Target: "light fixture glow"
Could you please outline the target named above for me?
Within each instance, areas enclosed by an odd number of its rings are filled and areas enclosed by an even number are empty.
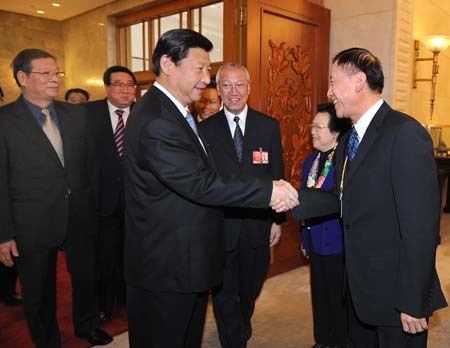
[[[99,22],[98,25],[100,26],[104,26],[104,23]]]
[[[93,85],[102,86],[104,84],[103,81],[104,80],[98,79],[88,79],[87,82],[89,85]]]
[[[52,3],[52,6],[55,7],[59,7],[62,6],[58,3]]]
[[[433,52],[441,52],[446,50],[450,45],[450,37],[448,36],[441,36],[429,35],[431,36],[426,36],[420,39],[423,45]]]
[[[35,11],[39,14],[45,14],[45,11],[41,10],[40,10]]]

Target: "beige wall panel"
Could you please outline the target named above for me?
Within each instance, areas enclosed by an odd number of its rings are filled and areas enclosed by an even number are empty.
[[[58,59],[61,70],[64,70],[64,48],[60,22],[36,17],[32,16],[22,15],[0,10],[0,46],[1,50],[0,61],[0,84],[5,95],[5,103],[13,101],[20,95],[20,91],[13,78],[13,74],[10,65],[15,56],[23,49],[28,48],[38,48],[43,49],[54,55]]]

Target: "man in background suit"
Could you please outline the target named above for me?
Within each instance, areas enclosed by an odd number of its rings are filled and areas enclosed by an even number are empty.
[[[100,314],[100,319],[107,322],[112,316],[115,300],[120,303],[125,303],[125,287],[123,277],[124,208],[123,193],[123,175],[122,158],[124,133],[127,121],[135,96],[136,78],[128,68],[121,66],[112,66],[105,71],[103,78],[107,98],[86,104],[90,123],[94,138],[96,158],[96,167],[98,171],[97,182],[97,206],[98,238],[96,244],[97,288]]]
[[[187,106],[198,99],[210,81],[210,61],[208,52],[212,49],[212,43],[199,33],[186,29],[174,29],[163,34],[156,45],[152,60],[156,81],[147,93],[136,103],[126,129],[124,160],[126,233],[125,244],[125,274],[127,285],[127,301],[130,348],[199,348],[206,310],[208,290],[221,283],[223,275],[223,213],[219,207],[223,205],[264,208],[271,204],[274,209],[281,211],[294,206],[297,200],[290,185],[283,181],[272,181],[271,177],[248,179],[226,179],[217,175],[212,166],[212,154],[208,153],[208,144],[200,139],[193,116],[188,113]]]
[[[336,169],[344,231],[344,236],[347,288],[347,299],[349,306],[349,338],[355,348],[424,348],[427,344],[427,320],[434,310],[447,306],[435,268],[435,258],[439,237],[440,215],[440,198],[432,141],[425,128],[412,118],[392,109],[380,98],[385,82],[379,59],[366,49],[353,48],[338,53],[333,59],[328,97],[335,103],[337,116],[350,118],[354,125],[352,131],[343,136],[336,151]],[[302,190],[301,205],[293,214],[298,218],[305,218],[330,200],[323,197],[332,194],[316,190]]]
[[[25,314],[31,337],[38,348],[61,348],[60,336],[56,316],[56,265],[58,248],[62,248],[66,252],[67,266],[72,282],[72,309],[76,336],[87,339],[92,345],[106,345],[113,339],[98,327],[98,317],[95,292],[94,255],[95,211],[92,186],[93,176],[93,150],[84,109],[54,100],[58,94],[62,75],[53,56],[39,49],[25,49],[16,56],[12,64],[15,79],[23,94],[14,102],[0,108],[0,261],[7,266],[17,265],[22,288]]]
[[[223,348],[244,348],[252,334],[251,321],[255,306],[255,301],[260,292],[269,267],[270,255],[270,247],[278,243],[281,235],[281,223],[285,221],[285,214],[277,214],[268,209],[226,208],[224,228],[225,248],[224,282],[215,289],[213,298],[214,310],[221,344]],[[199,124],[200,134],[208,144],[219,175],[232,178],[239,177],[266,177],[275,180],[284,178],[284,166],[279,121],[248,107],[247,102],[250,91],[250,78],[248,70],[240,64],[227,63],[218,69],[216,79],[219,94],[225,107],[218,113]]]

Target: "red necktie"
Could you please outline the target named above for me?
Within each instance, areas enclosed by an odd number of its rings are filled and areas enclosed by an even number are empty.
[[[114,136],[117,149],[119,157],[122,157],[123,151],[124,136],[124,132],[125,128],[123,118],[124,110],[120,109],[118,109],[114,111],[118,116],[118,122],[115,131]]]

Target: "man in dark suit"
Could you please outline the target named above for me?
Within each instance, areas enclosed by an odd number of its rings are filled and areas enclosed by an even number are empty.
[[[7,266],[17,263],[23,294],[25,314],[31,337],[38,348],[59,348],[61,344],[56,317],[56,269],[57,251],[61,248],[66,252],[67,266],[72,282],[73,318],[76,336],[87,339],[92,345],[105,345],[113,340],[110,336],[98,328],[98,315],[96,305],[94,263],[95,211],[92,187],[93,175],[93,150],[84,109],[68,104],[55,101],[59,91],[61,73],[54,57],[40,49],[25,49],[16,56],[12,64],[16,81],[23,93],[15,102],[0,108],[0,261]]]
[[[97,209],[98,235],[96,246],[97,289],[100,314],[100,319],[105,322],[112,317],[115,300],[120,303],[124,303],[125,295],[125,287],[123,279],[124,204],[123,199],[123,175],[122,160],[124,132],[129,114],[135,97],[136,78],[128,68],[121,66],[111,66],[105,72],[103,78],[107,98],[86,104],[90,123],[94,138],[97,169]]]
[[[328,96],[335,104],[337,116],[350,118],[354,124],[353,129],[342,138],[337,149],[336,171],[344,230],[345,254],[349,310],[349,338],[354,347],[423,348],[427,345],[427,319],[434,311],[447,305],[435,269],[435,258],[439,237],[440,215],[440,199],[432,141],[424,127],[411,117],[391,109],[381,98],[384,81],[380,60],[367,50],[359,48],[353,48],[338,53],[333,60]],[[308,217],[320,208],[324,214],[324,207],[331,201],[323,197],[328,193],[310,190],[302,192],[300,208],[294,212],[298,218]]]
[[[225,258],[224,281],[214,290],[213,304],[220,341],[223,348],[244,348],[252,334],[251,321],[255,306],[255,301],[260,292],[269,267],[270,255],[270,247],[278,243],[281,235],[281,223],[285,221],[285,214],[274,213],[269,209],[226,208],[224,227]],[[224,107],[220,112],[199,124],[199,130],[202,137],[208,144],[215,162],[217,172],[224,177],[265,177],[277,180],[284,177],[284,165],[280,129],[278,121],[247,106],[248,97],[250,93],[250,78],[248,70],[240,64],[227,63],[217,70],[216,81]]]
[[[153,54],[153,71],[156,76],[156,81],[148,92],[137,102],[129,119],[126,130],[124,160],[126,233],[125,244],[125,274],[127,285],[127,300],[130,348],[199,348],[207,303],[207,291],[221,282],[223,275],[223,213],[219,207],[223,205],[265,208],[270,204],[275,210],[282,211],[296,204],[296,196],[289,185],[283,181],[273,182],[271,177],[248,179],[226,179],[219,176],[212,168],[212,155],[208,151],[208,144],[200,139],[192,115],[188,113],[187,106],[200,98],[202,92],[209,82],[210,61],[208,52],[213,48],[211,42],[199,33],[185,29],[175,29],[167,32],[160,37]]]

